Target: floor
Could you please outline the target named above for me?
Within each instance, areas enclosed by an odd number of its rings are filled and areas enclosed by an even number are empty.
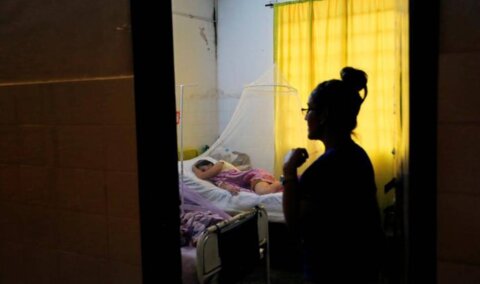
[[[274,257],[270,256],[271,263],[270,270],[270,284],[302,284],[302,277],[301,266],[298,259],[295,254],[291,254],[286,257],[279,257],[274,254]],[[265,262],[261,262],[256,266],[252,272],[241,280],[234,283],[239,284],[254,284],[267,283],[266,271],[266,266]],[[379,284],[396,284],[405,283],[401,279],[399,271],[391,271],[390,274],[382,274],[383,276],[379,282]]]
[[[302,274],[298,271],[294,271],[274,269],[270,269],[270,284],[302,284]],[[265,266],[260,266],[253,272],[242,280],[237,283],[239,284],[254,284],[267,283],[265,271],[266,271]]]
[[[271,269],[270,274],[270,284],[302,284],[302,274],[297,271],[279,270],[275,269]],[[257,270],[240,281],[235,284],[253,284],[268,283],[265,276],[265,268],[260,266]],[[382,278],[378,284],[395,284],[404,283],[397,279],[397,280]]]
[[[302,284],[302,269],[300,248],[298,243],[294,239],[286,228],[285,224],[269,223],[270,265],[270,284]],[[388,268],[381,278],[380,283],[385,284],[397,284],[404,283],[402,275],[402,260],[400,246],[390,241],[389,253],[390,257],[385,260],[389,263],[385,263]],[[241,284],[248,284],[267,283],[265,275],[265,263],[261,263],[252,273],[239,282]]]
[[[300,256],[300,252],[298,244],[291,235],[284,223],[269,223],[269,246],[270,252],[269,256],[270,262],[270,284],[291,284],[302,283],[302,277]],[[254,271],[240,282],[242,284],[246,284],[267,283],[265,274],[266,266],[264,262],[258,265]]]

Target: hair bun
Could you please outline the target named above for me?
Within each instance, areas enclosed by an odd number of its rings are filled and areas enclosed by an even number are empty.
[[[367,75],[364,71],[351,67],[344,67],[341,71],[340,73],[342,81],[351,86],[357,92],[363,89],[367,90],[366,89],[367,83],[368,77],[367,79]]]

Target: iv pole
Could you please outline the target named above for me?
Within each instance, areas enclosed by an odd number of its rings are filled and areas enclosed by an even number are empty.
[[[175,85],[180,87],[180,112],[179,116],[180,126],[180,157],[180,174],[179,178],[180,196],[181,205],[185,204],[184,203],[183,186],[184,166],[183,163],[184,159],[183,154],[183,116],[184,110],[183,106],[184,96],[184,88],[186,87],[195,86],[198,84],[182,84],[178,85]],[[180,207],[183,208],[183,206]]]

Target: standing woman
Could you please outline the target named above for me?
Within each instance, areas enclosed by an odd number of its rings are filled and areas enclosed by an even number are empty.
[[[283,166],[284,182],[284,191],[283,204],[285,217],[288,227],[294,232],[298,232],[302,242],[304,257],[304,276],[307,283],[378,283],[380,266],[385,241],[377,199],[373,165],[364,149],[352,140],[351,135],[357,124],[357,118],[361,105],[367,96],[367,75],[364,71],[349,67],[341,69],[341,80],[334,79],[322,82],[311,93],[306,111],[305,119],[308,124],[308,139],[319,140],[325,145],[325,153],[310,165],[299,178],[296,170],[309,158],[306,149],[296,148]],[[363,98],[359,93],[363,90]]]

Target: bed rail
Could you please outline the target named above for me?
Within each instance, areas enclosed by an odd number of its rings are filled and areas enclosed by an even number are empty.
[[[263,206],[257,206],[251,210],[238,214],[230,219],[221,222],[209,227],[202,235],[197,242],[197,276],[200,283],[232,283],[240,279],[250,272],[262,262],[265,264],[265,273],[266,283],[270,283],[270,270],[268,226],[268,217],[267,212]]]

